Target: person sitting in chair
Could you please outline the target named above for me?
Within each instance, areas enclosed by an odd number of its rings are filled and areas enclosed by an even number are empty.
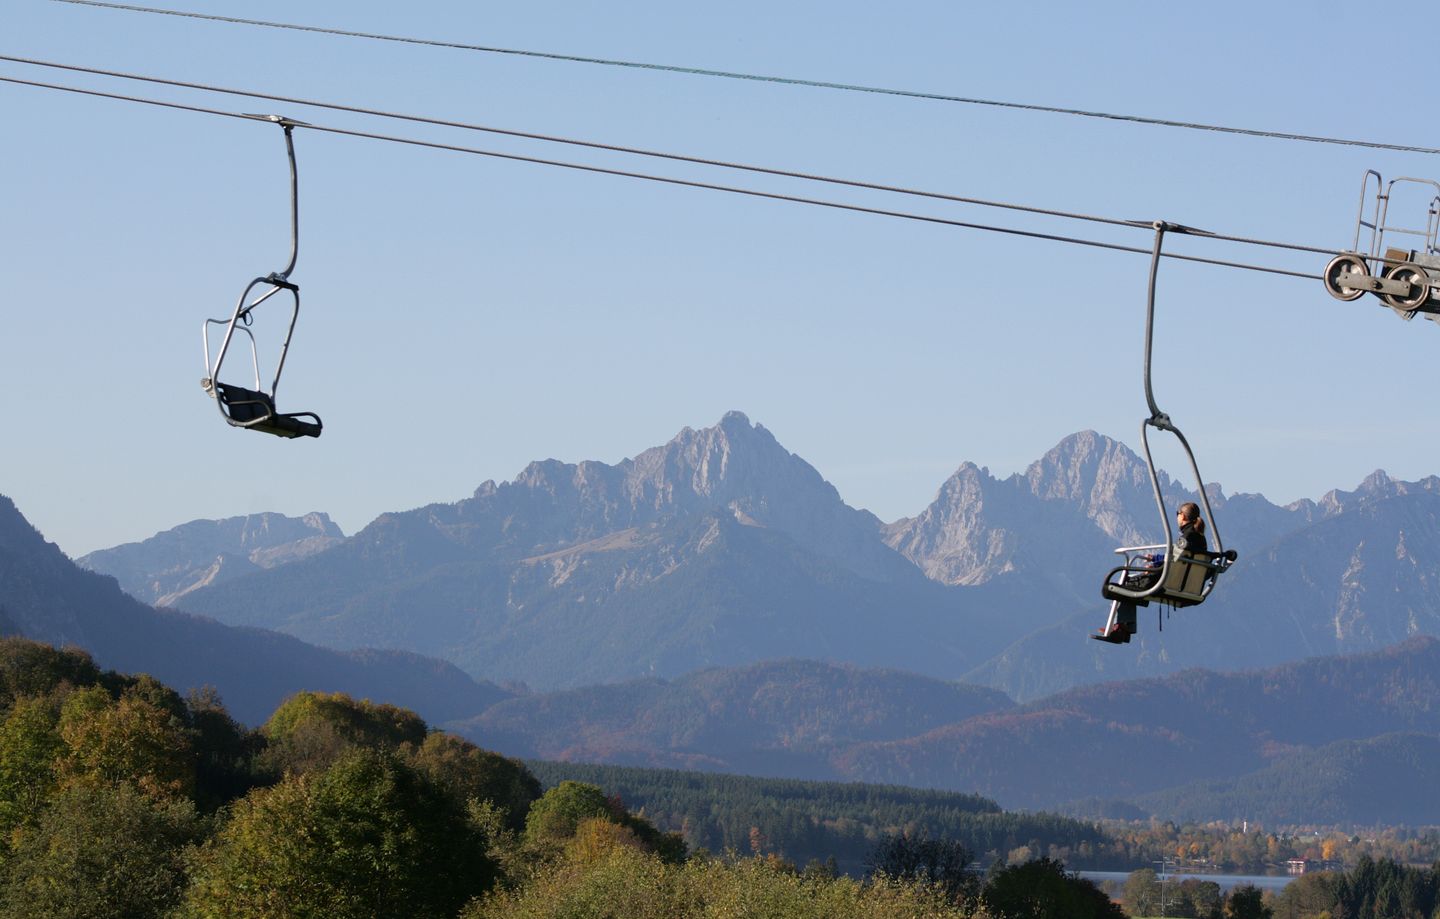
[[[1196,503],[1186,501],[1176,510],[1180,530],[1175,542],[1175,551],[1193,554],[1206,552],[1205,522]],[[1109,631],[1092,637],[1112,643],[1128,643],[1137,630],[1137,606],[1132,601],[1113,600]],[[1144,590],[1153,585],[1163,565],[1163,556],[1157,555],[1151,557],[1151,570],[1128,575],[1122,585],[1129,590]]]

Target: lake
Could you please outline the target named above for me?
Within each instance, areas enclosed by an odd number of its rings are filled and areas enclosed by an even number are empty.
[[[1171,872],[1166,877],[1174,880],[1195,879],[1205,881],[1212,881],[1218,884],[1224,892],[1229,892],[1233,887],[1249,884],[1263,890],[1277,892],[1295,880],[1297,876],[1267,876],[1212,874],[1198,874],[1179,872]],[[1128,877],[1130,872],[1102,871],[1077,871],[1080,876],[1094,881],[1111,880],[1123,883]]]

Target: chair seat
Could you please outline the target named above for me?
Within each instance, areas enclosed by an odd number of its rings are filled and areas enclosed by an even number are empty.
[[[319,437],[323,429],[323,424],[317,415],[308,412],[285,414],[276,412],[273,401],[266,393],[230,384],[216,382],[216,390],[228,421],[233,425],[288,438],[304,436]]]

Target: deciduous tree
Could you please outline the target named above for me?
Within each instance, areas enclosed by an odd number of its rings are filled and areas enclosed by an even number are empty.
[[[454,806],[450,797],[431,785],[391,753],[355,749],[345,753],[325,771],[293,775],[272,788],[255,790],[235,804],[233,817],[198,856],[183,915],[211,919],[326,917],[330,919],[370,919],[377,916],[452,917],[465,901],[489,888],[495,868],[485,854],[486,842]]]
[[[174,798],[158,800],[127,782],[111,783],[89,782],[73,785],[57,792],[33,826],[18,832],[15,849],[0,882],[0,917],[7,919],[158,919],[177,903],[184,888],[183,848],[198,838],[202,826],[190,801]]]

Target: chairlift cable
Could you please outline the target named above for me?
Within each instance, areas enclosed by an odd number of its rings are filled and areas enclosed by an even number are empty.
[[[450,127],[494,134],[689,163],[864,189],[1127,227],[1149,228],[1149,221],[1121,219],[950,194],[763,166],[530,132],[438,118],[385,111],[363,107],[172,79],[6,55],[0,55],[1,61],[245,97],[445,127]],[[1173,231],[1217,240],[1329,255],[1335,255],[1335,249],[1222,234],[1173,225]]]
[[[444,127],[449,127],[520,138],[757,173],[942,200],[1122,226],[1149,227],[1147,222],[1105,217],[929,191],[715,159],[537,133],[445,119],[372,109],[363,107],[164,78],[5,55],[0,55],[0,60],[16,63],[217,93],[233,95]]]
[[[296,123],[297,127],[321,132],[568,169],[789,202],[1036,239],[1139,254],[1150,254],[1146,248],[933,216],[739,187],[571,162],[328,126],[314,123]],[[22,85],[238,119],[268,121],[268,116],[232,112],[185,104],[4,76],[0,76],[0,82]],[[1178,253],[1164,253],[1165,258],[1314,280],[1320,280],[1319,274]]]
[[[1152,117],[950,95],[930,92],[673,65],[631,61],[463,43],[217,15],[92,0],[52,0],[61,3],[107,9],[211,21],[234,25],[244,25],[495,54],[709,77],[825,89],[1056,114],[1227,134],[1425,154],[1440,154],[1440,148],[1225,126]]]

